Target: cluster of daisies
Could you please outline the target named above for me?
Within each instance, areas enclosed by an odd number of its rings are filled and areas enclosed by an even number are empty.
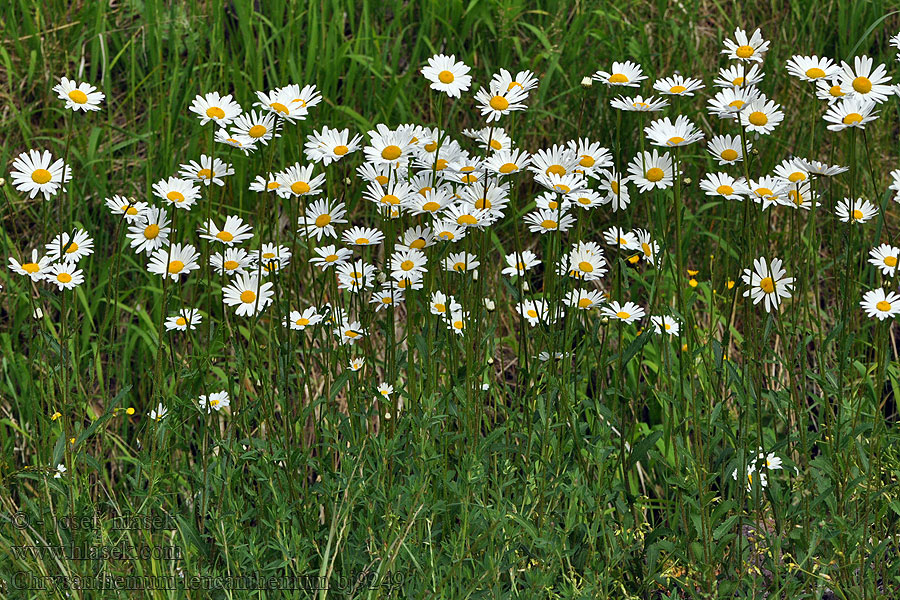
[[[501,70],[473,95],[485,127],[460,132],[469,141],[453,139],[447,130],[410,124],[390,127],[381,123],[364,135],[325,126],[306,135],[302,162],[257,175],[248,189],[299,208],[291,242],[306,240],[305,268],[325,272],[331,302],[289,311],[274,318],[291,331],[327,325],[341,345],[352,346],[367,335],[372,314],[396,307],[421,290],[430,311],[451,334],[464,335],[483,305],[465,306],[467,285],[490,258],[467,251],[483,247],[489,228],[507,217],[515,182],[529,173],[540,190],[521,222],[532,234],[561,236],[573,231],[573,239],[550,261],[548,271],[567,280],[558,302],[544,293],[521,297],[514,308],[529,326],[550,326],[571,314],[597,309],[602,317],[630,324],[648,317],[648,309],[625,299],[614,301],[600,286],[608,268],[604,245],[632,262],[663,268],[662,244],[646,229],[607,228],[600,244],[581,235],[592,211],[606,206],[612,213],[628,209],[633,188],[642,194],[674,187],[680,176],[681,148],[702,143],[706,134],[686,116],[654,118],[639,134],[652,147],[631,158],[615,156],[598,142],[580,138],[532,152],[518,147],[499,121],[526,107],[540,80],[533,72]],[[212,185],[222,187],[235,170],[213,150],[182,165],[178,173],[154,183],[146,201],[117,195],[105,200],[109,211],[127,225],[127,247],[146,260],[147,272],[179,284],[201,268],[222,278],[222,302],[239,317],[256,317],[273,305],[276,277],[297,260],[295,247],[268,240],[236,214],[204,219],[195,232],[210,250],[204,254],[177,227],[179,210],[188,213]],[[721,69],[713,83],[717,90],[708,101],[708,114],[735,128],[732,133],[710,137],[705,147],[722,171],[705,174],[698,186],[708,196],[755,203],[764,211],[774,207],[809,210],[819,206],[815,180],[842,174],[848,168],[789,156],[770,173],[751,180],[744,162],[755,141],[773,132],[784,120],[783,108],[759,89],[765,75],[760,67],[769,44],[760,33],[737,29],[722,51],[733,64]],[[211,125],[214,141],[250,156],[308,117],[322,97],[314,85],[290,85],[257,94],[252,110],[246,111],[232,96],[211,92],[196,97],[190,107],[202,126]],[[823,116],[830,131],[864,128],[878,118],[880,106],[899,93],[883,66],[863,55],[850,64],[813,56],[793,56],[787,63],[787,72],[810,85],[815,96],[829,104]],[[67,290],[85,282],[77,262],[94,251],[87,231],[59,232],[42,255],[33,249],[30,259],[8,259],[14,272]],[[12,183],[21,193],[52,199],[72,179],[69,167],[46,151],[29,150],[13,161]],[[791,296],[794,284],[779,259],[760,256],[742,273],[743,295],[770,312]],[[327,194],[326,169],[361,152],[364,161],[354,169],[379,225],[349,223],[346,203]],[[669,106],[668,96],[694,96],[706,87],[702,80],[673,74],[652,83],[657,96],[610,95],[610,107],[621,112],[656,113]],[[421,71],[432,89],[456,101],[474,85],[468,65],[442,53],[431,58]],[[597,80],[610,90],[640,90],[646,77],[639,65],[626,60],[585,79],[586,88]],[[53,89],[72,111],[98,111],[104,96],[91,85],[64,79]],[[502,275],[515,279],[521,291],[529,291],[525,275],[543,261],[533,250],[520,247],[517,236],[515,251],[503,257]],[[883,320],[900,312],[900,294],[879,289],[866,292],[861,305],[869,315]],[[834,206],[836,218],[853,226],[876,217],[879,207],[862,198],[845,198]],[[893,278],[900,250],[883,243],[872,250],[870,262]],[[166,319],[167,330],[194,330],[202,321],[200,310],[187,306]],[[657,334],[680,335],[679,320],[662,310],[648,318]],[[394,387],[382,383],[378,395],[389,398]],[[900,169],[891,186],[900,201]],[[156,421],[166,415],[161,405],[149,415]],[[349,369],[361,370],[363,359],[352,358]],[[744,177],[726,170],[744,166]],[[216,410],[228,404],[217,398]],[[891,41],[900,49],[900,34]]]

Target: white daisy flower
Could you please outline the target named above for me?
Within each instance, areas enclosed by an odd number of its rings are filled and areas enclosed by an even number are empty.
[[[787,61],[786,67],[789,74],[802,80],[814,82],[824,79],[833,77],[841,71],[840,67],[831,58],[821,58],[817,56],[808,56],[796,55]]]
[[[240,273],[251,272],[255,270],[256,264],[255,255],[250,254],[248,251],[242,248],[226,248],[223,254],[217,253],[213,253],[210,257],[210,263],[218,275],[235,275]]]
[[[33,281],[39,281],[44,278],[53,259],[48,256],[39,257],[37,249],[33,249],[31,255],[31,260],[26,262],[20,262],[12,257],[8,258],[9,264],[9,268],[17,274],[29,277]]]
[[[223,289],[223,302],[229,306],[237,306],[235,313],[239,316],[253,316],[261,312],[272,302],[274,294],[272,290],[274,284],[270,281],[260,285],[259,279],[255,275],[247,274],[238,274],[232,282]]]
[[[279,130],[280,124],[275,114],[259,112],[253,110],[248,113],[238,115],[231,124],[232,135],[246,137],[252,140],[256,143],[267,145],[270,140],[280,136]]]
[[[422,75],[431,82],[430,88],[445,93],[450,97],[459,98],[462,92],[466,91],[471,87],[472,78],[469,74],[470,68],[462,62],[455,59],[455,55],[446,56],[442,54],[438,54],[428,59],[428,64],[420,70]]]
[[[194,185],[191,181],[175,177],[161,180],[153,185],[154,194],[159,198],[166,202],[171,203],[174,207],[189,210],[192,205],[200,198],[200,188]]]
[[[708,144],[708,152],[715,157],[720,165],[732,165],[743,160],[743,151],[740,136],[724,135],[720,135],[712,138]],[[752,145],[748,140],[747,145],[748,152],[752,149]]]
[[[660,334],[664,333],[668,335],[675,336],[679,335],[680,325],[678,320],[670,316],[651,316],[650,319],[654,327],[655,333]]]
[[[656,112],[668,106],[669,102],[664,99],[657,99],[651,96],[646,98],[638,95],[633,97],[619,96],[610,100],[610,106],[615,109],[630,112]]]
[[[233,98],[230,94],[222,96],[217,92],[210,92],[203,95],[198,95],[194,98],[189,110],[197,114],[201,121],[201,126],[206,124],[211,121],[215,122],[219,127],[225,127],[241,114],[242,110],[240,106]]]
[[[628,165],[629,179],[637,185],[641,192],[646,192],[655,188],[664,189],[673,186],[673,164],[669,153],[660,154],[655,148],[652,153],[648,152],[639,153]]]
[[[289,315],[283,320],[283,326],[287,327],[293,330],[302,330],[315,325],[322,321],[324,317],[319,314],[315,306],[309,306],[302,313],[299,311],[291,311]]]
[[[93,239],[89,236],[85,230],[77,229],[71,235],[67,232],[63,232],[54,237],[50,243],[46,244],[47,254],[52,261],[59,260],[62,256],[66,261],[76,263],[86,256],[93,254]]]
[[[842,93],[879,104],[887,100],[889,96],[893,95],[894,90],[890,82],[891,78],[884,65],[880,64],[873,70],[873,59],[867,56],[854,57],[854,67],[843,61],[839,78]]]
[[[113,197],[105,199],[106,206],[113,215],[121,215],[127,223],[132,224],[140,220],[144,211],[146,211],[149,205],[145,202],[139,202],[132,198],[130,199],[120,195],[114,195]]]
[[[639,64],[629,61],[623,62],[614,62],[610,71],[597,71],[592,78],[603,83],[608,86],[616,86],[639,87],[640,82],[648,78],[643,73]]]
[[[630,324],[641,318],[646,314],[644,309],[638,305],[632,302],[626,302],[622,305],[617,301],[613,301],[606,307],[602,308],[601,314],[611,319],[616,319],[622,321],[627,324]]]
[[[159,248],[154,251],[147,266],[148,272],[170,278],[175,281],[179,280],[181,276],[186,275],[199,268],[198,259],[200,255],[192,245],[176,243],[167,248]]]
[[[763,97],[752,101],[740,112],[740,120],[741,124],[747,131],[765,135],[770,134],[782,121],[784,117],[784,113],[780,110],[781,106],[774,102]]]
[[[224,186],[224,181],[223,177],[234,174],[234,169],[228,164],[217,158],[213,158],[201,153],[200,163],[193,161],[181,165],[181,171],[178,173],[184,178],[192,181],[196,181],[208,186],[213,183],[219,186]]]
[[[754,306],[764,300],[764,306],[767,313],[773,309],[777,309],[782,299],[791,297],[794,279],[785,277],[786,272],[782,267],[782,261],[777,258],[772,259],[771,263],[767,262],[765,258],[761,257],[754,261],[753,269],[744,269],[741,276],[744,283],[750,287],[742,293],[744,297],[751,297]]]
[[[866,124],[878,119],[878,111],[874,110],[877,104],[867,99],[854,96],[850,96],[830,105],[822,118],[830,123],[826,128],[832,131],[841,131],[849,127],[864,128]]]
[[[97,111],[101,110],[100,103],[105,99],[105,95],[94,86],[85,82],[79,83],[62,76],[59,83],[51,89],[58,94],[58,98],[65,101],[65,108],[75,111],[81,110],[85,112],[90,111]]]
[[[653,85],[653,89],[664,95],[693,96],[695,91],[705,88],[700,79],[686,78],[676,73],[675,75],[657,80]]]
[[[845,198],[837,203],[835,212],[840,221],[852,223],[865,223],[879,213],[877,206],[861,198],[852,200]]]
[[[164,323],[166,330],[170,331],[174,330],[185,331],[188,329],[195,330],[197,326],[202,322],[202,317],[199,310],[191,308],[184,308],[179,310],[176,314],[168,317]]]
[[[130,247],[138,254],[142,253],[150,254],[157,249],[168,245],[168,238],[171,230],[165,209],[153,207],[148,209],[134,225],[129,226],[126,237],[131,240]]]
[[[892,318],[900,312],[900,296],[895,292],[886,292],[881,288],[876,288],[865,293],[860,303],[863,310],[869,318],[877,318],[881,321],[888,318]]]
[[[728,39],[724,40],[725,49],[721,52],[727,55],[728,59],[747,62],[751,61],[759,63],[763,63],[763,57],[769,46],[769,42],[763,39],[759,29],[755,30],[752,35],[748,38],[747,34],[742,28],[736,28],[734,33],[735,41]]]
[[[18,191],[29,194],[29,198],[33,198],[39,193],[44,195],[45,200],[48,200],[60,190],[65,191],[64,184],[71,180],[71,168],[63,164],[63,159],[58,159],[54,162],[50,151],[40,151],[32,149],[19,155],[13,162],[10,174],[12,184]]]
[[[218,412],[230,406],[230,397],[227,391],[222,391],[206,395],[200,395],[198,401],[201,411],[205,409],[206,414],[210,414],[214,410]]]
[[[58,290],[71,289],[82,284],[84,281],[83,271],[77,268],[76,263],[68,262],[58,262],[53,264],[48,267],[46,275],[44,277],[45,280],[57,286]]]

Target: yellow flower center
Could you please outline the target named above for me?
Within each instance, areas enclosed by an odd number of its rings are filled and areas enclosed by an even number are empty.
[[[452,72],[448,70],[443,70],[438,74],[438,78],[440,82],[445,84],[449,84],[453,82],[455,78]]]
[[[397,205],[400,203],[400,199],[396,195],[390,194],[386,194],[388,195],[384,195],[380,201],[382,204]]]
[[[181,272],[184,268],[184,262],[177,260],[169,262],[168,271],[171,274],[177,274]]]
[[[664,324],[664,329],[667,331],[671,330],[671,324],[667,323]]]
[[[348,153],[350,151],[349,150],[348,146],[344,145],[337,145],[333,150],[334,155],[342,156]]]
[[[298,181],[291,184],[291,190],[296,194],[305,194],[309,192],[311,188],[307,182]]]
[[[370,243],[369,239],[364,237],[359,237],[361,238],[357,238],[355,243],[358,245],[366,245]]]
[[[248,132],[249,136],[253,138],[257,139],[264,136],[267,132],[267,128],[265,126],[258,124],[251,126]]]
[[[151,224],[146,227],[144,231],[144,235],[146,239],[154,239],[160,234],[160,229],[158,225],[154,224]]]
[[[453,322],[453,326],[455,329],[460,330],[464,328],[465,324],[462,320],[457,320]]]
[[[579,269],[583,272],[589,273],[593,272],[594,269],[593,264],[587,261],[581,261],[578,266],[579,266]]]
[[[322,214],[315,219],[315,225],[321,228],[327,226],[331,222],[332,218],[330,214]]]
[[[868,78],[860,76],[854,79],[852,83],[852,86],[855,91],[861,94],[866,94],[872,91],[872,82]]]
[[[453,265],[453,270],[460,272],[465,270],[466,266],[464,262],[458,262]]]
[[[477,181],[478,179],[477,175],[471,174],[467,174],[460,177],[460,181],[464,183],[471,183]]]
[[[718,194],[725,196],[733,194],[735,192],[731,186],[723,185],[718,186],[716,190]]]
[[[499,168],[499,172],[503,174],[508,174],[514,171],[518,170],[518,166],[513,163],[505,163]]]
[[[623,320],[627,319],[631,317],[630,313],[624,311],[620,311],[616,313],[616,315],[619,319],[623,319]]]
[[[184,195],[177,191],[174,190],[167,193],[167,199],[171,201],[179,203],[185,200]]]
[[[680,94],[684,92],[687,88],[685,86],[679,85],[675,85],[670,88],[670,93],[676,94]]]
[[[740,58],[745,59],[751,57],[755,51],[753,47],[748,45],[742,45],[736,49],[736,55]]]
[[[684,143],[685,139],[679,136],[674,136],[667,141],[667,144],[671,146],[676,145],[683,143]]]
[[[817,67],[814,67],[807,70],[804,74],[810,79],[816,79],[825,77],[826,73],[822,69]]]
[[[532,318],[537,318],[537,312],[533,309],[528,309],[527,311],[527,315]]]
[[[419,238],[415,240],[409,245],[411,249],[412,248],[416,249],[420,249],[424,248],[426,244],[426,240],[422,238]],[[402,264],[404,264],[409,261],[406,261]]]
[[[884,257],[883,261],[886,266],[893,267],[897,266],[898,262],[898,261],[897,257],[893,256],[888,256]]]
[[[580,162],[579,160],[579,165],[588,168],[593,167],[595,163],[595,159],[591,156],[586,154],[582,154]]]
[[[215,176],[215,172],[207,168],[203,168],[198,171],[198,177],[202,179],[209,179]]]
[[[556,221],[547,219],[546,219],[541,222],[541,226],[546,229],[556,229],[558,225]]]
[[[490,107],[497,111],[502,111],[506,110],[509,106],[509,101],[502,96],[498,95],[492,97],[489,103]]]
[[[623,74],[619,73],[615,73],[610,76],[608,80],[611,83],[628,83],[629,81],[628,77]]]
[[[231,271],[235,270],[239,267],[239,263],[237,261],[231,260],[226,260],[223,265],[226,270]]]
[[[588,197],[578,197],[577,202],[585,206],[591,204],[591,199]]]
[[[742,86],[745,80],[744,77],[737,77],[732,80],[733,87],[734,86]]]
[[[21,265],[23,270],[29,273],[35,273],[39,271],[39,265],[36,263],[25,263]]]
[[[206,115],[211,118],[216,119],[222,119],[225,117],[225,113],[223,109],[219,107],[213,106],[206,109]]]
[[[76,252],[79,248],[78,244],[73,241],[66,249],[64,253],[69,254]]]
[[[843,91],[841,89],[840,85],[833,85],[829,90],[830,95],[833,97],[840,97],[845,95]]]
[[[718,155],[722,157],[722,160],[734,160],[738,157],[737,151],[731,148],[727,148]]]
[[[438,237],[444,240],[451,241],[455,239],[455,235],[451,232],[447,231],[444,231],[440,233],[439,232]]]
[[[424,149],[428,152],[430,153],[436,151],[437,147],[438,146],[436,141],[432,141],[424,145]]]
[[[861,220],[864,216],[862,211],[858,209],[854,209],[852,212],[852,217],[856,220]]]
[[[762,187],[755,190],[756,195],[760,197],[765,197],[774,196],[773,191],[768,188]]]
[[[279,113],[285,115],[289,114],[289,109],[283,104],[279,102],[270,103],[270,107]]]
[[[72,276],[68,273],[62,272],[57,275],[57,280],[62,283],[68,283],[72,281]]]
[[[641,247],[645,255],[649,257],[652,253],[652,249],[648,243],[645,242],[641,244]]]
[[[749,115],[748,119],[750,123],[756,126],[763,126],[768,123],[768,119],[767,115],[763,112],[759,111],[754,111]]]
[[[385,160],[393,161],[398,159],[402,155],[402,150],[396,145],[388,145],[382,150],[381,155]]]
[[[546,175],[555,174],[559,176],[564,176],[567,171],[563,166],[558,164],[554,164],[546,169]]]
[[[389,181],[387,177],[383,175],[375,176],[375,180],[381,185],[386,185]]]
[[[885,312],[889,311],[891,308],[891,304],[883,300],[881,301],[880,301],[876,304],[876,308],[880,311]]]
[[[446,312],[446,308],[445,304],[441,303],[436,303],[433,306],[437,312],[442,313]]]
[[[581,308],[588,308],[592,303],[590,298],[584,297],[586,298],[581,298],[578,302],[578,307]]]
[[[181,326],[185,326],[187,322],[185,318],[181,316],[180,316],[175,320],[176,325]]]
[[[861,122],[863,118],[861,114],[857,113],[850,113],[845,116],[842,120],[844,124],[850,125]]]
[[[495,150],[499,150],[502,148],[502,144],[497,140],[493,139],[490,142],[490,144],[491,148]]]
[[[793,172],[788,178],[791,182],[795,183],[799,181],[803,181],[807,179],[806,174],[800,171]]]
[[[74,102],[78,104],[83,104],[87,103],[88,99],[86,94],[82,90],[76,89],[68,93],[68,97]]]
[[[611,189],[615,195],[619,195],[619,181],[617,180],[611,180],[609,184]]]
[[[326,257],[323,259],[327,262],[331,263],[337,261],[339,257],[338,256],[337,254],[331,254]]]
[[[775,289],[776,285],[775,281],[770,277],[765,277],[759,283],[760,287],[764,293],[769,294],[773,293]]]
[[[741,100],[735,100],[730,103],[729,102],[729,106],[735,108],[739,110],[744,106],[745,102]]]
[[[52,177],[51,172],[45,169],[41,168],[34,170],[31,177],[34,182],[40,185],[44,184],[50,181]]]
[[[250,290],[244,290],[240,295],[240,300],[244,303],[251,303],[255,301],[256,297],[256,293]]]
[[[440,209],[440,204],[434,201],[430,201],[425,203],[422,207],[423,210],[430,212],[434,212]]]
[[[664,175],[664,171],[658,167],[653,167],[646,171],[646,179],[652,182],[657,182],[663,179]]]
[[[522,87],[523,87],[521,83],[515,81],[511,81],[508,85],[507,91],[509,91],[513,89],[513,88],[517,86],[521,88]]]
[[[401,263],[401,269],[405,271],[409,271],[415,267],[414,262],[410,260],[406,260]]]
[[[639,108],[647,108],[650,106],[646,103],[642,102],[634,102],[632,107]]]
[[[124,205],[120,208],[125,214],[130,215],[134,215],[138,214],[138,211],[134,206]]]
[[[554,189],[559,192],[562,193],[566,194],[570,192],[571,188],[568,186],[564,184],[561,183],[559,184],[554,185]],[[550,208],[557,208],[554,206]]]

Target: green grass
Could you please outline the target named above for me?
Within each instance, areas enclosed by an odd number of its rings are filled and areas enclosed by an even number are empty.
[[[876,598],[900,596],[897,399],[900,376],[892,327],[865,318],[857,305],[864,290],[897,285],[864,262],[872,245],[896,242],[899,222],[887,188],[900,151],[897,97],[886,102],[851,152],[850,132],[828,133],[806,86],[787,76],[783,64],[794,53],[848,60],[864,53],[898,71],[888,38],[900,31],[900,16],[891,2],[686,2],[358,1],[184,3],[9,0],[0,7],[0,165],[35,147],[66,157],[75,174],[62,203],[26,198],[5,181],[0,216],[0,257],[20,257],[64,229],[87,228],[97,252],[83,262],[86,284],[65,295],[2,269],[0,281],[0,597],[157,598],[306,598],[313,592],[165,590],[121,591],[17,590],[24,573],[45,576],[321,576],[330,589],[318,598]],[[678,152],[685,169],[679,189],[638,194],[626,212],[592,211],[567,238],[529,234],[520,221],[543,190],[527,175],[516,181],[506,219],[451,249],[479,254],[479,280],[435,270],[436,287],[455,292],[473,313],[487,295],[497,310],[480,312],[473,333],[457,340],[426,313],[426,300],[408,300],[406,309],[362,314],[370,335],[351,355],[367,357],[361,375],[344,369],[351,354],[321,327],[307,337],[281,331],[275,309],[245,320],[218,305],[220,283],[196,271],[184,286],[164,287],[124,244],[102,200],[116,193],[152,203],[151,185],[210,149],[210,134],[187,109],[195,95],[217,89],[249,108],[257,91],[293,83],[316,83],[326,100],[276,143],[249,157],[214,149],[236,167],[225,188],[206,189],[194,211],[179,215],[178,238],[207,251],[194,232],[211,206],[217,217],[239,214],[258,232],[251,245],[277,239],[297,250],[279,285],[278,310],[350,301],[305,267],[307,248],[291,235],[297,206],[247,191],[254,176],[299,162],[305,136],[325,125],[363,133],[380,124],[447,122],[451,135],[484,125],[468,94],[452,105],[430,90],[418,71],[434,53],[454,54],[472,68],[476,88],[500,68],[533,70],[542,79],[524,111],[499,122],[529,152],[584,136],[612,148],[620,167],[641,149],[639,117],[609,109],[610,91],[580,80],[619,59],[639,61],[651,81],[675,72],[704,79],[708,87],[692,99],[676,98],[664,115],[686,114],[710,136],[740,130],[703,112],[725,39],[738,27],[761,30],[770,43],[762,89],[785,108],[786,120],[773,134],[753,141],[751,179],[768,173],[790,154],[853,167],[851,172],[820,184],[823,205],[812,223],[810,213],[726,202],[703,195],[696,182],[719,168],[699,144]],[[603,289],[648,308],[680,314],[692,326],[676,343],[639,329],[590,318],[555,328],[523,328],[515,310],[521,283],[499,274],[501,260],[523,240],[544,262],[528,279],[531,296],[558,298],[568,285],[548,268],[574,236],[595,241],[612,225],[648,228],[667,250],[659,271],[609,250]],[[781,257],[798,286],[776,317],[743,299],[739,272],[758,256]],[[21,550],[22,545],[175,547],[178,554],[135,560],[76,561]],[[361,199],[365,187],[344,162],[327,168],[327,194],[350,205],[349,221],[400,232]],[[106,95],[103,112],[68,114],[51,89],[62,75],[96,84]],[[836,223],[832,203],[855,192],[888,210],[855,231]],[[758,446],[779,456],[786,466],[748,494],[730,475],[745,468]],[[204,310],[204,324],[189,336],[159,335],[160,320],[184,304]],[[234,399],[230,412],[203,419],[196,397],[222,389]],[[122,530],[111,517],[132,514],[163,515],[163,525]],[[371,402],[378,382],[392,383],[405,408]],[[79,530],[53,521],[97,512],[95,524]],[[535,354],[571,349],[577,360],[539,363]],[[156,424],[145,416],[160,400],[171,414]],[[47,468],[62,462],[70,471],[56,480]],[[698,270],[694,289],[677,267]],[[344,585],[361,574],[375,586]],[[387,247],[365,255],[381,263]],[[429,267],[447,252],[436,246]]]

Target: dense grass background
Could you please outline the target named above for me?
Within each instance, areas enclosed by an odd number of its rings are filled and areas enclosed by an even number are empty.
[[[764,414],[749,393],[714,407],[729,368],[714,360],[694,396],[710,406],[701,423],[665,411],[675,392],[661,384],[662,356],[648,346],[644,370],[630,366],[628,388],[654,398],[633,420],[627,482],[621,478],[619,438],[609,430],[620,414],[601,403],[601,391],[612,385],[599,370],[578,383],[576,425],[555,413],[560,391],[547,384],[539,395],[510,386],[493,394],[488,427],[451,427],[444,416],[469,419],[463,396],[429,396],[391,435],[366,436],[351,427],[324,426],[312,445],[302,425],[279,438],[280,421],[261,419],[235,439],[212,450],[203,423],[186,412],[159,432],[153,454],[143,447],[156,349],[160,288],[141,275],[144,260],[122,254],[124,286],[118,315],[111,309],[113,225],[101,200],[116,193],[146,199],[151,184],[209,148],[209,138],[186,108],[196,94],[214,90],[230,93],[247,109],[256,91],[293,83],[315,83],[326,98],[298,132],[327,125],[365,132],[378,123],[435,123],[436,100],[417,70],[436,52],[452,53],[472,67],[477,84],[500,68],[535,70],[542,82],[510,129],[520,145],[531,151],[581,135],[612,145],[616,123],[602,88],[583,89],[581,79],[615,60],[636,59],[652,79],[676,72],[709,80],[721,64],[721,41],[737,27],[760,28],[771,42],[763,87],[789,114],[759,157],[761,173],[790,153],[806,154],[810,144],[809,94],[782,69],[791,54],[818,54],[845,60],[863,53],[896,67],[886,39],[900,29],[892,2],[621,2],[353,1],[188,3],[9,1],[0,6],[1,165],[32,146],[65,154],[67,116],[50,90],[62,75],[97,84],[107,97],[102,113],[76,119],[68,159],[76,171],[68,195],[71,220],[89,227],[102,254],[91,258],[70,324],[75,423],[79,472],[66,487],[33,469],[58,462],[68,437],[52,421],[59,367],[58,304],[48,291],[45,316],[36,326],[24,285],[4,269],[0,279],[0,495],[6,515],[82,514],[95,507],[105,514],[160,512],[174,520],[171,530],[74,532],[48,526],[22,530],[0,522],[0,577],[9,586],[14,572],[84,575],[105,567],[111,574],[322,574],[333,584],[369,568],[379,581],[402,581],[405,598],[687,598],[871,598],[898,595],[898,436],[894,429],[898,364],[890,362],[886,386],[870,372],[874,346],[863,332],[854,339],[853,390],[861,395],[885,386],[885,405],[867,414],[874,425],[848,431],[839,446],[817,426],[828,398],[837,394],[832,371],[813,368],[799,375],[812,391],[803,401],[810,424],[802,439],[784,389],[767,388]],[[727,245],[728,207],[689,197],[685,251],[707,294],[737,272],[736,253]],[[90,563],[12,556],[12,544],[121,541],[180,547],[182,559]],[[43,244],[52,230],[43,201],[24,199],[8,185],[0,219],[3,257]],[[749,497],[727,477],[751,440],[785,455],[790,475]],[[897,168],[898,110],[895,99],[868,133],[873,199],[882,200],[889,170]],[[184,398],[202,393],[205,380],[234,380],[217,359],[204,364],[173,356]],[[227,190],[231,211],[252,218],[260,211],[246,185],[263,168],[235,155],[236,173]],[[328,407],[338,396],[319,356],[301,386],[317,406]],[[842,252],[822,245],[822,289],[830,293],[840,269],[832,263]],[[813,158],[847,164],[833,137],[819,135]],[[722,130],[697,101],[668,110],[688,112],[708,134]],[[497,362],[515,342],[513,318],[499,316]],[[480,127],[482,123],[465,99],[455,114],[452,128]],[[247,398],[259,398],[254,381],[265,378],[265,362],[255,362],[241,387]],[[800,361],[764,359],[773,381],[785,380]],[[298,142],[277,144],[273,164],[285,167],[299,158]],[[832,337],[838,296],[825,293],[823,329]],[[333,597],[390,597],[389,588],[328,592]],[[495,228],[492,246],[509,251],[512,230],[508,223]],[[247,349],[218,335],[213,359]],[[636,201],[628,224],[647,224],[643,204]],[[621,134],[630,157],[637,143],[633,124]],[[781,338],[797,357],[805,341],[795,335]],[[112,406],[137,408],[135,416],[111,415]],[[343,192],[351,204],[360,191],[357,183]],[[263,591],[259,598],[308,597]],[[776,336],[771,322],[761,321],[768,341]],[[897,229],[895,214],[886,215],[887,233]],[[245,591],[211,597],[248,598]],[[147,597],[182,597],[160,590]],[[823,227],[829,244],[841,238]],[[837,181],[834,196],[848,195]]]

